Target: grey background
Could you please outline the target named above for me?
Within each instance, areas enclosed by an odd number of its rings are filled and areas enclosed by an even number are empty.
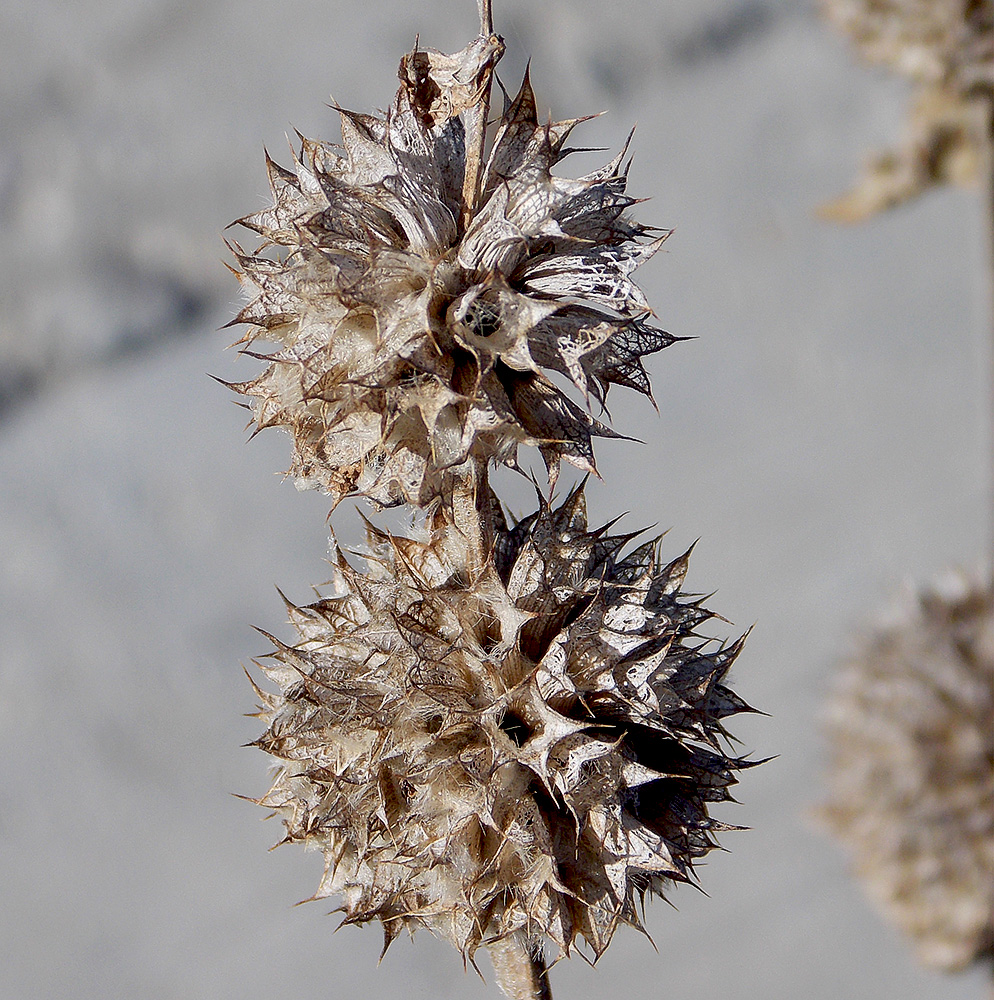
[[[167,0],[6,0],[0,11],[0,995],[19,998],[493,997],[450,949],[424,935],[397,943],[377,970],[378,930],[342,929],[323,903],[292,908],[315,888],[321,858],[289,847],[267,854],[281,828],[231,793],[259,794],[267,787],[264,755],[239,747],[259,732],[241,664],[268,648],[251,623],[287,635],[275,584],[300,601],[325,577],[327,503],[280,480],[288,442],[273,431],[245,444],[244,413],[205,373],[248,378],[255,364],[223,351],[240,295],[223,265],[222,227],[267,202],[262,146],[285,160],[284,129],[337,139],[327,95],[359,111],[385,106],[394,91],[396,62],[414,41],[454,52],[476,32],[472,0],[437,0],[423,9],[393,0],[176,3]],[[632,191],[651,198],[640,218],[677,231],[641,278],[665,328],[696,339],[651,359],[660,415],[645,401],[614,394],[615,425],[646,443],[601,442],[602,483],[589,487],[594,521],[629,510],[628,524],[671,527],[665,550],[675,554],[699,536],[689,582],[740,630],[757,624],[735,672],[736,690],[771,716],[742,718],[734,727],[749,751],[778,759],[743,776],[737,805],[721,809],[721,819],[746,825],[700,870],[709,898],[686,887],[648,910],[656,950],[635,932],[622,932],[595,971],[576,958],[553,972],[556,997],[965,999],[984,993],[979,973],[951,979],[917,970],[906,945],[869,909],[838,851],[805,818],[819,798],[823,750],[817,722],[833,667],[862,623],[906,580],[925,580],[952,564],[975,569],[985,560],[987,439],[981,213],[976,192],[942,191],[857,229],[836,228],[813,218],[814,206],[848,187],[867,151],[897,139],[908,91],[899,79],[857,66],[847,45],[821,25],[812,4],[763,0],[629,0],[611,6],[586,0],[496,0],[496,22],[509,47],[501,75],[513,88],[529,55],[540,101],[561,117],[610,109],[581,134],[585,144],[616,147],[637,119]],[[507,475],[500,484],[512,508],[529,509],[528,486]],[[358,537],[355,511],[345,503],[333,520],[345,541]]]

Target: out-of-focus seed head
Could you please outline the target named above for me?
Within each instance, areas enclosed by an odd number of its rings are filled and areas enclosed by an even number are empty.
[[[945,183],[968,184],[974,182],[990,139],[990,103],[994,96],[994,2],[990,0],[822,0],[827,17],[851,38],[860,53],[869,61],[882,63],[915,81],[915,95],[902,147],[873,157],[855,190],[823,208],[825,216],[843,221],[857,221],[912,198],[932,186]]]
[[[849,36],[868,60],[883,63],[917,81],[933,83],[954,83],[963,92],[979,85],[990,85],[994,72],[991,62],[991,37],[994,8],[989,0],[824,0],[824,9],[830,20]]]
[[[957,577],[943,589],[918,595],[898,619],[873,634],[842,672],[829,717],[831,751],[829,804],[822,810],[823,819],[852,854],[855,870],[874,902],[911,938],[921,962],[953,972],[975,961],[994,959],[994,594]]]
[[[281,426],[294,436],[292,472],[299,486],[323,488],[335,501],[355,492],[385,506],[409,501],[422,507],[450,491],[464,462],[497,460],[513,465],[521,443],[539,447],[554,481],[561,457],[584,470],[593,470],[592,438],[613,433],[590,413],[591,400],[601,403],[611,383],[650,393],[641,359],[676,339],[651,325],[649,303],[630,275],[668,236],[630,220],[623,152],[601,169],[576,180],[552,175],[552,170],[570,151],[564,144],[578,120],[540,123],[528,76],[497,122],[476,191],[465,198],[466,132],[461,114],[479,110],[486,81],[503,48],[497,36],[481,37],[455,56],[416,49],[400,63],[400,90],[383,118],[341,111],[342,147],[304,139],[291,170],[268,160],[273,206],[239,221],[265,241],[254,253],[235,246],[240,278],[254,297],[234,322],[250,325],[247,342],[259,337],[280,344],[260,378],[233,387],[254,398],[258,427]],[[587,405],[578,404],[549,376],[558,374],[571,382]]]
[[[316,897],[341,896],[347,924],[381,920],[388,944],[403,927],[428,927],[471,957],[479,944],[523,934],[535,944],[547,936],[566,954],[581,936],[597,957],[622,922],[640,926],[636,905],[671,882],[692,880],[694,863],[715,847],[714,833],[730,828],[708,815],[709,804],[727,800],[738,769],[748,765],[723,750],[725,717],[750,709],[723,682],[740,646],[704,639],[697,631],[713,615],[682,591],[687,555],[661,566],[653,541],[626,552],[629,536],[588,529],[580,488],[556,509],[548,507],[508,528],[494,504],[497,546],[486,569],[471,576],[459,532],[439,522],[426,542],[392,537],[369,528],[368,574],[338,558],[334,594],[306,607],[288,606],[300,641],[278,646],[264,670],[280,693],[258,692],[268,729],[257,745],[280,759],[277,777],[260,803],[282,815],[288,841],[308,843],[324,852],[327,868]]]

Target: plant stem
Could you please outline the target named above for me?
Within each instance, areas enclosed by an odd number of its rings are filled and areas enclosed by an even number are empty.
[[[992,594],[994,594],[994,95],[982,102],[986,140],[984,162],[980,165],[983,172],[982,182],[987,228],[986,292],[987,324],[989,329],[988,352],[988,408],[990,420],[988,445],[989,533],[989,576]]]
[[[492,5],[491,0],[478,0],[478,4],[481,26],[481,33],[485,38],[493,33]]]
[[[480,101],[466,113],[466,149],[465,170],[462,197],[461,229],[465,233],[477,202],[479,182],[482,169],[486,131],[489,114],[493,69],[503,50],[500,46],[494,61],[487,64],[481,84],[482,91]],[[489,39],[493,36],[491,0],[478,0],[481,29],[480,38]]]
[[[547,968],[541,951],[533,952],[521,933],[496,941],[488,947],[499,987],[510,1000],[552,1000]]]

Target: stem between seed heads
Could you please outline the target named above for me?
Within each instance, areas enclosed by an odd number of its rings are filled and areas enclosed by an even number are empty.
[[[490,944],[488,947],[499,987],[510,1000],[552,1000],[547,967],[541,951],[533,952],[522,935],[513,935]]]

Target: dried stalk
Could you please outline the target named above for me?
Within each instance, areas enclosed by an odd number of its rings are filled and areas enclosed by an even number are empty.
[[[492,4],[491,0],[478,0],[478,7],[481,24],[481,35],[486,36],[493,34]]]
[[[991,592],[994,596],[994,93],[987,100],[980,102],[986,141],[981,169],[981,183],[983,192],[986,226],[986,299],[988,334],[988,393],[989,433],[988,443],[989,505],[989,577],[992,583]]]
[[[503,48],[501,43],[496,58],[484,71],[480,101],[466,113],[466,165],[463,185],[461,229],[465,233],[479,197],[479,184],[484,158],[484,151],[491,96],[494,63],[500,58]],[[481,29],[480,38],[489,39],[494,35],[491,4],[491,0],[478,0]]]
[[[488,948],[499,987],[510,1000],[552,1000],[547,967],[542,954],[531,950],[522,935],[515,935],[490,944]]]
[[[913,79],[916,94],[903,147],[875,160],[860,186],[828,208],[830,217],[855,222],[944,184],[982,182],[989,258],[984,277],[989,344],[989,570],[985,581],[953,574],[914,595],[899,619],[875,630],[841,673],[839,687],[830,703],[831,795],[823,814],[827,824],[852,852],[854,867],[872,899],[909,937],[922,964],[952,972],[994,960],[994,869],[994,768],[994,319],[994,8],[991,4],[941,0],[823,0],[828,14],[849,34],[867,59],[884,62]]]

